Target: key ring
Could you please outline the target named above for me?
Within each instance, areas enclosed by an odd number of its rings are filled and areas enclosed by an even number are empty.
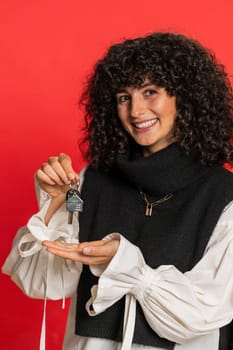
[[[72,183],[69,184],[69,188],[72,189],[78,189],[80,184],[80,180],[78,179],[76,183],[72,184]]]

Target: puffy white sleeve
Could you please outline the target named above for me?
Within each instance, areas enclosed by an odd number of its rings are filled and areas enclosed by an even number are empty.
[[[212,332],[230,322],[233,316],[233,201],[224,210],[217,224],[202,258],[196,266],[190,271],[182,273],[173,266],[166,265],[153,269],[146,264],[139,248],[131,243],[119,234],[113,234],[106,237],[108,239],[119,239],[120,243],[118,251],[108,266],[104,269],[92,267],[92,272],[96,275],[100,275],[98,285],[93,287],[92,296],[87,305],[87,310],[91,316],[102,312],[125,295],[132,297],[140,303],[146,319],[152,329],[162,337],[181,344],[189,340]]]
[[[80,275],[83,267],[80,263],[59,257],[47,252],[42,245],[42,240],[63,240],[66,242],[78,242],[78,234],[79,230],[78,217],[74,215],[72,224],[67,223],[68,217],[65,204],[60,207],[55,213],[46,227],[44,222],[44,218],[50,204],[51,199],[47,193],[40,189],[36,182],[36,191],[39,209],[38,213],[32,216],[26,225],[18,231],[14,240],[11,251],[2,268],[2,272],[11,276],[11,278],[25,294],[33,298],[63,299],[72,295],[76,290]],[[83,181],[84,171],[80,173],[80,180]]]

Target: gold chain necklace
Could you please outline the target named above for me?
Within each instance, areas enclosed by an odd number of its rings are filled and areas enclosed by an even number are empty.
[[[170,199],[173,195],[172,193],[167,194],[163,197],[156,201],[152,202],[149,201],[145,193],[141,191],[140,190],[140,194],[144,202],[146,207],[145,210],[145,216],[152,216],[153,207],[158,205]]]

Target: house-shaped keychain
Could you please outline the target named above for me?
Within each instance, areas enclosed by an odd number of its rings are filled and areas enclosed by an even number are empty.
[[[67,191],[66,198],[66,208],[69,213],[68,223],[72,224],[73,214],[73,213],[82,212],[83,210],[83,205],[84,201],[82,200],[80,196],[80,192],[77,189],[71,188]]]

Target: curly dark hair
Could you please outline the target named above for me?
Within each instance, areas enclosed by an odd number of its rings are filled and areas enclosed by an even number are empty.
[[[112,46],[101,60],[95,65],[93,74],[88,78],[86,86],[80,100],[81,105],[85,108],[86,127],[85,140],[89,142],[86,152],[86,159],[96,168],[110,169],[117,155],[127,151],[131,146],[136,147],[131,139],[124,129],[117,115],[116,93],[120,88],[128,86],[140,87],[147,78],[151,83],[164,88],[170,96],[176,96],[176,106],[178,115],[175,122],[174,135],[178,144],[184,149],[187,154],[196,154],[204,165],[222,164],[233,160],[233,147],[231,142],[233,134],[233,93],[227,74],[223,65],[217,62],[215,55],[196,41],[181,34],[157,32],[144,37],[128,40]]]

